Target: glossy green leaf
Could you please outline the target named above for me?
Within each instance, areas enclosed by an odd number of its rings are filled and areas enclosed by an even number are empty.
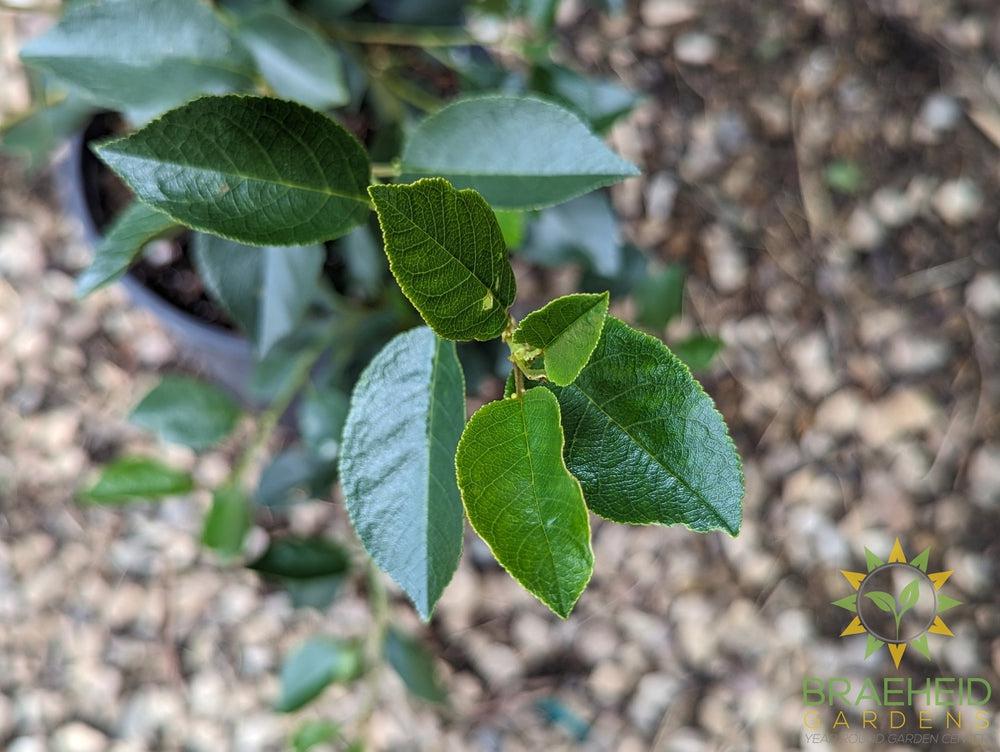
[[[234,40],[207,3],[196,0],[104,0],[100,2],[82,2],[69,5],[60,21],[44,35],[29,42],[20,55],[26,63],[47,71],[89,97],[100,106],[133,112],[144,119],[202,93],[220,93],[251,88],[254,65],[249,56]]]
[[[895,614],[896,610],[896,603],[894,597],[889,593],[881,591],[872,591],[864,594],[870,600],[881,610],[887,613]]]
[[[383,648],[385,658],[400,677],[409,691],[414,695],[428,702],[437,703],[444,702],[447,696],[446,691],[440,680],[433,655],[418,641],[394,628],[390,627],[387,631]]]
[[[291,741],[294,752],[306,752],[319,745],[333,741],[339,737],[340,731],[338,726],[328,721],[322,720],[307,720],[296,731]]]
[[[216,386],[187,376],[167,375],[141,400],[130,415],[130,422],[154,433],[165,441],[185,445],[197,450],[209,448],[223,439],[232,431],[241,414],[239,406],[231,396]]]
[[[98,155],[132,188],[139,198],[190,227],[252,245],[302,245],[337,238],[365,220],[370,208],[366,191],[370,168],[367,156],[357,139],[332,119],[296,103],[277,99],[234,96],[204,97],[169,112],[133,134],[97,146]]]
[[[525,363],[537,356],[543,359],[543,373],[546,378],[556,384],[565,386],[571,384],[586,364],[600,339],[608,309],[609,297],[607,293],[599,294],[580,293],[560,297],[525,317],[513,334],[512,341],[515,346],[513,353],[516,358],[524,358]]]
[[[505,209],[528,209],[556,204],[639,173],[635,166],[617,156],[575,115],[559,106],[536,99],[505,96],[489,96],[462,100],[443,108],[420,123],[411,134],[402,156],[404,180],[433,175],[446,178],[459,188],[475,188],[494,207]]]
[[[252,54],[263,77],[277,96],[294,100],[313,108],[322,110],[346,104],[350,98],[340,58],[331,46],[313,29],[284,14],[272,13],[257,13],[242,21],[238,28],[239,37]]]
[[[75,95],[61,95],[0,126],[0,150],[26,160],[28,171],[33,173],[45,166],[53,152],[62,142],[83,127],[94,113],[94,104]]]
[[[421,180],[409,185],[374,185],[369,189],[377,211],[391,270],[403,291],[424,319],[440,336],[453,340],[490,339],[500,335],[508,320],[508,310],[516,294],[514,275],[507,255],[507,248],[495,216],[481,196],[470,190],[456,190],[444,180],[435,178]]]
[[[636,319],[639,324],[650,329],[661,330],[676,316],[680,314],[682,309],[685,273],[684,269],[681,265],[673,264],[650,274],[636,285],[633,296],[636,308]]]
[[[332,683],[350,681],[360,674],[362,662],[358,644],[324,637],[315,637],[302,644],[287,657],[282,667],[280,677],[281,687],[276,709],[280,712],[292,712],[304,706],[316,698]]]
[[[205,517],[202,534],[202,542],[206,547],[227,558],[238,556],[242,550],[244,540],[252,524],[250,504],[245,495],[237,488],[230,486],[223,486],[215,491],[211,507]]]
[[[336,459],[339,454],[343,430],[348,411],[349,401],[346,395],[335,388],[326,387],[321,389],[312,388],[306,392],[298,408],[298,424],[303,440],[317,458],[328,462]]]
[[[76,290],[78,297],[83,297],[120,278],[139,255],[147,243],[177,228],[178,224],[168,216],[138,201],[133,201],[117,218],[95,250],[92,262],[77,278]]]
[[[325,249],[320,245],[262,248],[250,246],[199,232],[194,239],[194,260],[199,273],[213,297],[254,341],[259,356],[263,357],[281,340],[297,329],[316,295],[325,258]]]
[[[533,262],[548,266],[560,266],[570,263],[582,262],[586,268],[606,277],[617,276],[622,270],[624,252],[622,248],[619,224],[607,198],[602,192],[594,192],[542,211],[530,228],[528,239],[520,251],[521,256]]]
[[[173,469],[155,460],[142,457],[125,457],[117,460],[104,468],[96,484],[81,494],[82,500],[93,504],[114,504],[144,499],[151,499],[187,493],[194,488],[193,480],[187,473]]]
[[[546,386],[557,395],[562,411],[562,422],[568,439],[565,454],[568,468],[580,481],[589,508],[604,518],[631,524],[683,524],[696,531],[723,530],[736,536],[742,520],[743,479],[741,462],[720,413],[686,366],[659,341],[608,316],[601,339],[589,361],[571,387]]]
[[[320,537],[303,538],[289,536],[273,539],[262,556],[247,566],[267,576],[301,579],[345,574],[349,567],[349,558],[343,547],[331,540]]]
[[[463,525],[461,501],[455,481],[454,455],[465,420],[464,380],[453,343],[437,338],[432,331],[422,326],[397,336],[376,356],[362,374],[354,390],[344,431],[340,471],[346,506],[358,536],[373,560],[403,588],[424,620],[429,618],[437,601],[457,568],[462,546]]]
[[[680,342],[673,349],[674,353],[693,371],[698,371],[708,367],[723,346],[723,342],[719,338],[703,335],[695,335]]]
[[[546,389],[532,389],[519,398],[512,397],[487,404],[473,415],[462,434],[456,457],[458,484],[470,523],[492,551],[500,564],[523,586],[563,619],[568,616],[590,579],[593,567],[589,520],[579,481],[571,475],[563,460],[563,437],[557,400]]]

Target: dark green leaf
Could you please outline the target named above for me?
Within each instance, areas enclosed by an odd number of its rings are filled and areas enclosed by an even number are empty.
[[[214,492],[212,504],[205,518],[202,535],[202,544],[224,557],[235,557],[241,553],[245,537],[251,526],[251,513],[249,501],[239,489],[229,486],[223,486]]]
[[[893,596],[887,592],[879,591],[872,591],[865,593],[865,597],[869,598],[879,609],[887,613],[895,614],[896,610],[896,602]]]
[[[723,342],[718,338],[702,335],[695,335],[683,341],[673,348],[674,353],[693,371],[702,370],[708,366],[723,346]]]
[[[503,237],[495,216],[481,196],[470,190],[457,191],[443,179],[423,179],[411,185],[372,185],[370,191],[379,217],[390,267],[401,288],[426,321],[440,336],[453,340],[490,339],[500,335],[508,320],[507,310],[514,300],[516,288]]]
[[[365,219],[370,208],[366,190],[371,166],[359,141],[334,120],[296,103],[269,98],[224,96],[202,98],[169,112],[136,133],[101,145],[97,153],[144,201],[190,227],[253,245],[302,245],[340,237]]]
[[[384,656],[403,681],[408,690],[417,697],[432,703],[443,703],[447,696],[446,691],[439,678],[434,658],[420,642],[391,627],[386,634],[384,646]]]
[[[81,494],[82,500],[93,504],[114,504],[142,499],[150,499],[187,493],[194,488],[193,480],[187,473],[170,468],[155,460],[141,457],[124,457],[105,467],[95,485]]]
[[[376,297],[383,290],[386,267],[386,259],[381,247],[371,230],[363,224],[349,233],[339,241],[349,280],[349,292],[352,296],[371,299]]]
[[[294,608],[313,608],[321,611],[329,607],[340,590],[346,578],[346,575],[332,575],[325,577],[301,578],[275,578],[289,594]]]
[[[563,433],[559,421],[559,403],[546,389],[532,389],[523,395],[489,403],[474,414],[464,430],[456,455],[458,484],[470,523],[491,549],[500,564],[529,591],[562,618],[567,618],[590,578],[594,567],[588,515],[579,481],[571,475],[563,461]]]
[[[209,448],[223,439],[233,430],[240,416],[240,408],[233,398],[216,386],[186,376],[168,375],[141,400],[129,418],[133,424],[155,433],[164,441],[185,445],[197,450]]]
[[[238,28],[240,38],[252,54],[263,77],[278,96],[291,99],[321,110],[346,104],[350,99],[340,59],[336,53],[316,31],[283,14],[265,12],[256,14],[242,22]]]
[[[292,739],[293,752],[307,752],[315,746],[333,741],[340,735],[339,727],[329,721],[317,720],[310,720],[304,722],[296,731]]]
[[[193,244],[193,260],[199,275],[212,297],[252,340],[257,338],[263,276],[262,249],[248,246],[204,233],[195,233]]]
[[[635,167],[609,150],[577,116],[556,105],[535,99],[503,96],[491,96],[463,100],[443,108],[423,121],[411,134],[402,157],[404,179],[435,175],[446,178],[459,188],[475,188],[494,207],[507,209],[528,209],[556,204],[639,173]]]
[[[358,536],[375,562],[403,588],[424,620],[429,618],[437,601],[456,569],[461,552],[463,530],[462,507],[454,475],[454,455],[465,419],[464,380],[453,343],[437,338],[431,330],[421,327],[397,336],[375,357],[356,384],[344,433],[340,471],[346,506]]]
[[[262,473],[255,496],[257,503],[266,507],[282,507],[299,499],[310,498],[321,498],[327,494],[336,477],[336,464],[300,447],[293,447],[276,456]]]
[[[47,163],[52,153],[62,142],[85,125],[93,113],[95,105],[75,95],[62,95],[47,104],[43,104],[0,127],[0,150],[25,159],[29,172],[36,172]]]
[[[309,366],[315,356],[315,351],[325,349],[333,340],[331,328],[328,321],[320,321],[307,318],[297,328],[271,348],[269,352],[257,363],[250,381],[251,391],[255,398],[262,402],[271,402],[280,394],[292,387],[301,376],[301,371]]]
[[[133,201],[118,217],[95,250],[91,265],[78,276],[76,289],[78,297],[83,297],[120,278],[139,255],[147,243],[177,228],[177,223],[166,215],[138,201]]]
[[[721,529],[736,536],[742,519],[743,478],[740,460],[721,415],[689,371],[660,341],[633,329],[613,317],[608,316],[601,339],[588,364],[570,387],[549,387],[557,396],[562,409],[563,428],[571,439],[566,448],[566,462],[571,472],[580,480],[588,506],[599,515],[615,521],[634,524],[683,524],[696,531]]]
[[[651,274],[636,285],[633,296],[636,307],[636,320],[640,324],[651,329],[662,330],[673,318],[681,313],[682,307],[685,275],[684,268],[679,265],[670,265],[658,272]]]
[[[336,20],[350,13],[365,4],[368,0],[302,0],[301,5],[302,10],[312,16],[322,20]]]
[[[639,96],[615,81],[585,76],[563,67],[551,64],[535,69],[530,88],[557,101],[579,114],[598,132],[604,132],[619,118],[631,111],[639,101]]]
[[[107,0],[103,2],[83,2],[70,5],[57,25],[43,36],[28,43],[20,55],[25,62],[49,72],[93,99],[100,106],[133,112],[144,119],[202,93],[218,93],[249,88],[252,84],[253,65],[248,55],[233,39],[207,3],[191,0]]]
[[[345,394],[336,389],[327,387],[322,389],[312,389],[307,392],[298,408],[298,425],[304,442],[318,459],[329,462],[335,460],[339,453],[344,424],[347,416],[349,401]]]
[[[571,384],[586,364],[601,335],[609,303],[608,293],[594,294],[579,293],[558,298],[525,317],[513,334],[512,341],[515,346],[513,356],[527,361],[540,356],[544,364],[544,376],[554,383],[563,386]]]
[[[349,567],[349,559],[344,549],[334,541],[321,537],[301,538],[289,536],[273,539],[265,552],[260,558],[248,565],[249,568],[268,576],[301,579],[345,574]]]
[[[316,637],[305,642],[287,657],[282,667],[280,696],[275,708],[280,712],[291,712],[299,709],[317,697],[332,683],[350,681],[359,675],[361,668],[361,655],[357,644],[323,637]]]
[[[600,275],[611,278],[621,271],[623,254],[618,222],[605,195],[600,192],[595,192],[543,211],[531,226],[528,239],[520,254],[528,260],[548,266],[560,266],[567,263],[580,261]]]

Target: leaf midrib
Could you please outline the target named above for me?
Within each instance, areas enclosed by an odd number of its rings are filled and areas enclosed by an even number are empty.
[[[658,465],[675,479],[697,499],[721,524],[726,531],[733,535],[737,534],[738,530],[734,530],[703,494],[697,490],[684,478],[647,447],[602,407],[577,381],[570,388],[574,387],[589,400],[600,413],[604,415],[627,436]]]
[[[557,340],[584,317],[592,311],[598,305],[603,301],[598,296],[597,300],[556,333],[544,344],[537,346],[543,349],[550,348],[553,343]],[[519,342],[516,331],[513,340]],[[525,341],[524,344],[533,344]],[[524,323],[528,323],[526,318],[526,322],[522,322],[522,327]]]

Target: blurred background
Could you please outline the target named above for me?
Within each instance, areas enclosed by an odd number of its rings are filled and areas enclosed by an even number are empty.
[[[644,172],[608,191],[621,222],[621,248],[640,248],[650,261],[640,279],[682,263],[687,278],[681,314],[664,323],[637,294],[618,297],[612,311],[629,320],[642,315],[669,344],[709,333],[723,348],[698,375],[724,415],[746,464],[745,523],[739,538],[595,522],[596,575],[570,620],[562,623],[516,585],[469,534],[462,565],[427,627],[394,591],[392,619],[424,639],[439,663],[450,704],[438,709],[409,698],[397,676],[383,671],[371,727],[378,750],[818,750],[867,748],[866,743],[809,740],[803,726],[802,676],[880,677],[893,670],[886,652],[864,661],[864,641],[838,638],[849,618],[830,602],[850,592],[839,570],[863,570],[866,547],[886,558],[896,536],[911,557],[930,545],[930,571],[952,570],[948,593],[964,602],[947,619],[955,637],[932,639],[933,663],[908,653],[898,673],[911,676],[981,676],[1000,688],[1000,60],[1000,9],[994,0],[645,0],[606,4],[563,0],[550,33],[561,64],[617,81],[639,95],[633,109],[608,130],[609,143]],[[0,747],[10,751],[281,750],[302,718],[349,718],[365,700],[355,688],[334,686],[298,717],[273,712],[281,660],[309,635],[363,635],[371,616],[353,584],[324,609],[295,609],[287,592],[262,586],[253,572],[222,566],[198,547],[205,493],[120,509],[82,508],[74,499],[97,467],[123,452],[157,451],[209,484],[225,478],[234,455],[225,448],[198,457],[181,447],[160,447],[127,421],[128,411],[165,370],[191,368],[157,318],[115,286],[79,302],[73,280],[92,252],[80,223],[59,199],[66,171],[42,169],[7,150],[0,162]],[[52,6],[0,2],[0,122],[31,107],[29,80],[17,57],[20,45],[52,24]],[[573,257],[555,262],[515,253],[519,287],[529,303],[581,288],[592,271]],[[331,499],[304,499],[287,510],[288,530],[352,537],[336,491]],[[1000,715],[996,699],[989,704],[990,729],[967,749],[1000,749]],[[473,403],[495,396],[501,380],[487,373],[470,393]]]

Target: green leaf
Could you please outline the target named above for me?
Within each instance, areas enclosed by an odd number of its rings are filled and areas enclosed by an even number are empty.
[[[512,397],[487,404],[473,415],[462,434],[456,457],[458,484],[470,523],[492,551],[500,564],[524,587],[562,618],[567,618],[592,575],[593,567],[589,520],[579,481],[569,473],[563,460],[563,437],[557,400],[546,389],[532,389],[520,397]]]
[[[864,187],[865,181],[864,174],[857,163],[847,160],[837,160],[828,164],[824,170],[824,179],[828,186],[836,192],[848,195],[853,195],[857,193]]]
[[[251,53],[264,79],[278,96],[294,100],[313,108],[322,110],[346,104],[350,98],[340,59],[336,53],[316,31],[294,19],[281,14],[265,12],[252,15],[238,26],[238,35]]]
[[[245,537],[252,524],[250,505],[248,500],[240,490],[231,486],[224,486],[214,491],[212,504],[205,518],[202,534],[202,543],[221,556],[228,558],[237,556],[241,553]]]
[[[698,371],[708,367],[717,354],[722,348],[724,343],[719,338],[703,335],[695,335],[684,340],[673,348],[674,353],[693,371]]]
[[[333,741],[340,735],[339,727],[331,722],[322,720],[307,720],[296,731],[291,741],[294,752],[307,752],[318,745]]]
[[[146,202],[187,226],[251,245],[302,245],[337,238],[365,220],[370,207],[366,192],[371,167],[359,141],[335,121],[300,104],[276,99],[232,95],[199,99],[167,113],[132,135],[97,146],[98,155]]]
[[[327,494],[336,477],[336,464],[300,447],[293,447],[276,456],[264,470],[261,475],[255,497],[258,504],[271,508],[285,506],[299,498],[321,498]]]
[[[557,395],[562,411],[563,426],[569,439],[565,452],[568,468],[581,482],[588,507],[602,517],[629,524],[683,524],[696,531],[721,529],[735,536],[739,531],[742,515],[743,478],[740,460],[721,415],[686,367],[657,339],[639,332],[609,315],[600,340],[589,362],[570,387],[545,386]]]
[[[443,179],[423,179],[409,185],[373,185],[369,190],[376,207],[392,272],[403,291],[427,323],[442,337],[455,340],[492,339],[501,333],[508,321],[507,310],[514,300],[516,287],[504,240],[495,216],[481,196],[470,190],[456,190]]]
[[[454,475],[454,455],[465,420],[464,380],[453,343],[439,339],[427,328],[421,327],[397,336],[375,357],[357,381],[344,431],[340,473],[348,513],[361,541],[378,566],[397,582],[410,598],[425,621],[457,568],[461,553],[463,530],[462,507]]]
[[[420,123],[411,134],[402,156],[404,180],[433,175],[444,177],[460,188],[474,187],[494,207],[506,209],[528,209],[556,204],[590,191],[639,174],[638,169],[609,150],[577,116],[559,106],[536,99],[505,96],[490,96],[462,100],[443,108]]]
[[[386,258],[380,245],[369,227],[362,225],[344,236],[339,242],[343,252],[343,259],[346,267],[349,283],[348,290],[351,296],[370,299],[377,297],[383,288],[386,268]]]
[[[106,0],[102,2],[83,2],[70,5],[57,25],[24,47],[20,56],[26,63],[50,72],[103,107],[136,113],[144,119],[202,93],[220,93],[252,87],[253,64],[246,52],[232,39],[226,28],[206,3],[194,0]]]
[[[26,160],[28,171],[34,173],[45,165],[53,152],[62,142],[85,125],[94,112],[94,105],[74,95],[63,95],[38,106],[0,127],[0,149]]]
[[[520,211],[496,210],[495,214],[505,242],[509,249],[515,249],[520,247],[524,239],[526,226],[525,213]]]
[[[415,696],[432,703],[443,703],[447,696],[446,690],[442,684],[437,671],[434,658],[420,642],[406,635],[391,626],[387,631],[384,644],[384,655],[387,661],[401,678],[409,691]]]
[[[336,459],[339,454],[344,425],[347,417],[349,402],[345,394],[334,388],[327,387],[322,389],[313,388],[307,391],[298,408],[298,424],[303,440],[317,458],[328,462]]]
[[[605,131],[619,118],[631,111],[639,101],[639,97],[616,81],[585,76],[561,66],[549,64],[535,69],[532,76],[531,88],[541,94],[549,97],[573,110],[586,120],[598,132]]]
[[[676,316],[680,314],[682,309],[685,273],[683,266],[674,264],[666,267],[657,273],[650,274],[637,284],[632,296],[636,306],[636,320],[640,325],[656,330],[661,330]]]
[[[194,486],[192,479],[187,473],[170,468],[155,460],[142,457],[125,457],[117,460],[104,468],[96,484],[81,495],[83,501],[96,504],[113,504],[143,499],[149,499],[186,493],[192,490]]]
[[[293,608],[312,608],[322,611],[329,607],[342,587],[346,579],[345,575],[332,575],[330,576],[299,579],[285,578],[275,578],[289,594]]]
[[[303,579],[345,574],[349,567],[349,559],[344,549],[334,541],[320,537],[302,538],[289,536],[271,540],[267,549],[260,558],[248,565],[249,568],[268,576],[298,579]]]
[[[613,277],[621,272],[624,258],[618,221],[605,195],[596,191],[543,211],[531,226],[528,239],[521,250],[521,256],[533,262],[548,266],[561,266],[568,263],[582,262],[586,267],[605,277]]]
[[[259,357],[265,356],[276,343],[298,328],[319,288],[319,280],[325,258],[325,249],[320,245],[264,248],[248,246],[216,236],[197,233],[194,242],[194,256],[196,267],[212,296],[255,342]]]
[[[207,449],[225,438],[233,429],[240,416],[240,408],[233,398],[218,387],[187,376],[168,375],[141,400],[129,417],[133,424],[155,433],[164,441],[185,445],[197,450]]]
[[[139,255],[147,243],[169,232],[178,226],[176,222],[166,215],[138,201],[133,201],[117,218],[95,250],[92,262],[77,278],[76,293],[81,298],[120,278]]]
[[[916,578],[906,585],[902,590],[899,599],[899,615],[900,617],[907,611],[913,608],[918,603],[920,592],[920,578]]]
[[[572,383],[588,361],[600,338],[609,305],[609,293],[595,294],[580,293],[560,297],[525,317],[513,334],[512,342],[523,347],[513,349],[515,358],[527,348],[532,357],[540,355],[543,359],[545,377],[556,384],[565,386]]]
[[[880,610],[895,615],[896,611],[896,602],[893,596],[887,592],[879,591],[873,591],[865,593],[865,597],[869,598]]]
[[[305,642],[287,657],[282,667],[280,677],[281,687],[276,709],[280,712],[292,712],[304,706],[316,698],[332,683],[349,681],[357,677],[361,670],[361,655],[358,646],[354,643],[317,636]]]

